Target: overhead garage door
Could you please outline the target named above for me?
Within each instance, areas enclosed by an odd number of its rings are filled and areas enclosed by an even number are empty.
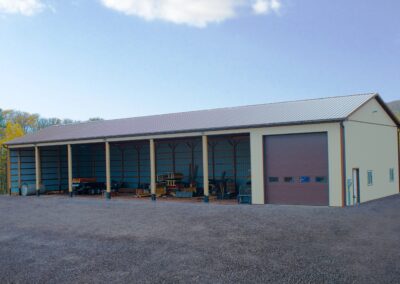
[[[281,204],[323,205],[329,205],[328,166],[328,154],[327,133],[308,133],[306,134],[281,135],[265,136],[264,140],[265,182],[265,187],[266,203]]]

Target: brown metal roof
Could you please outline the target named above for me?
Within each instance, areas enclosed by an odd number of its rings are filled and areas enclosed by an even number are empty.
[[[98,121],[49,127],[17,139],[10,141],[6,145],[16,145],[91,139],[130,136],[192,132],[211,130],[236,129],[263,126],[299,124],[320,122],[337,121],[343,120],[372,98],[379,98],[378,94],[364,94],[357,95],[306,100],[226,108],[186,112],[112,120]]]

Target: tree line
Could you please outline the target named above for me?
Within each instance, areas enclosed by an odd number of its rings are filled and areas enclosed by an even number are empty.
[[[7,188],[7,149],[3,146],[6,142],[25,135],[26,134],[32,133],[44,128],[55,125],[63,125],[82,122],[81,121],[69,119],[49,118],[42,117],[38,114],[34,114],[15,110],[4,110],[0,109],[0,192],[6,192]],[[89,121],[103,120],[97,116],[96,118],[90,118]]]

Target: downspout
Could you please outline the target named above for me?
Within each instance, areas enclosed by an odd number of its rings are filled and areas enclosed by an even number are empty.
[[[340,124],[340,128],[341,148],[341,158],[342,178],[342,207],[345,207],[346,205],[346,158],[345,139],[345,130],[344,121],[341,121]]]

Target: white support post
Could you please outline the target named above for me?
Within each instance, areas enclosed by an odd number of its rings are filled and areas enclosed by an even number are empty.
[[[156,199],[156,166],[155,144],[154,139],[150,139],[150,162],[151,180],[151,197],[154,202]]]
[[[250,149],[251,171],[251,192],[252,204],[265,204],[264,178],[264,160],[263,155],[264,157],[263,150],[263,133],[262,133],[255,130],[250,132]]]
[[[68,169],[68,188],[69,196],[72,197],[73,197],[73,191],[72,182],[73,178],[72,161],[72,148],[71,144],[68,144],[67,147],[67,151]]]
[[[204,198],[204,202],[208,202],[209,200],[209,177],[208,158],[208,137],[205,135],[203,135],[202,138],[202,143],[203,163],[203,178]]]
[[[41,168],[40,155],[40,151],[38,146],[35,146],[35,166],[36,184],[36,195],[39,196],[40,194],[41,176]]]
[[[105,142],[105,150],[106,168],[106,199],[110,199],[111,197],[111,179],[110,160],[110,147],[109,142]]]

